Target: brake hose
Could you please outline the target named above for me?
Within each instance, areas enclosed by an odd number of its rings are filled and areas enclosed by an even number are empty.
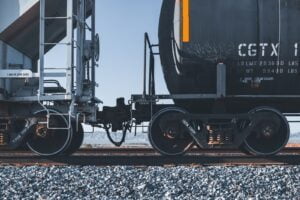
[[[114,140],[111,136],[111,132],[108,130],[111,128],[106,125],[105,124],[104,128],[107,134],[107,136],[110,142],[114,144],[115,146],[120,147],[125,141],[126,136],[128,128],[129,128],[129,123],[127,123],[124,127],[123,131],[122,132],[122,137],[120,141],[119,142]]]

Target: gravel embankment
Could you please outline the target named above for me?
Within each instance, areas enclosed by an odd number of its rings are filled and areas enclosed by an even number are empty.
[[[20,168],[14,167],[0,167],[0,199],[107,199],[107,200],[120,199],[209,199],[300,199],[300,167],[269,167],[265,168],[251,167],[177,167],[171,168],[153,167],[145,168],[123,167],[25,167]]]

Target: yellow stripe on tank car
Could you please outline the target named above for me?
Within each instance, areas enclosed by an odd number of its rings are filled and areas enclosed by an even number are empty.
[[[190,42],[190,0],[182,0],[182,42]]]

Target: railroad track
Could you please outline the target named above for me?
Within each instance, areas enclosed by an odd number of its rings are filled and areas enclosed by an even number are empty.
[[[161,156],[152,149],[150,148],[113,148],[91,149],[82,149],[72,156],[68,157],[59,157],[50,159],[37,156],[27,151],[20,151],[0,150],[0,165],[5,165],[28,166],[34,165],[47,166],[56,166],[77,165],[84,166],[88,165],[103,166],[129,165],[136,166],[166,166],[189,165],[201,166],[218,165],[226,166],[245,165],[261,166],[270,165],[300,165],[300,147],[288,147],[275,156],[264,158],[266,157],[255,157],[243,154],[243,153],[237,150],[207,150],[193,149],[184,156],[178,157],[169,157]]]

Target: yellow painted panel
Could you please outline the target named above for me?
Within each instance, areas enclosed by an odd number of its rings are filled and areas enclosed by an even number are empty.
[[[182,0],[182,42],[190,42],[190,0]]]

